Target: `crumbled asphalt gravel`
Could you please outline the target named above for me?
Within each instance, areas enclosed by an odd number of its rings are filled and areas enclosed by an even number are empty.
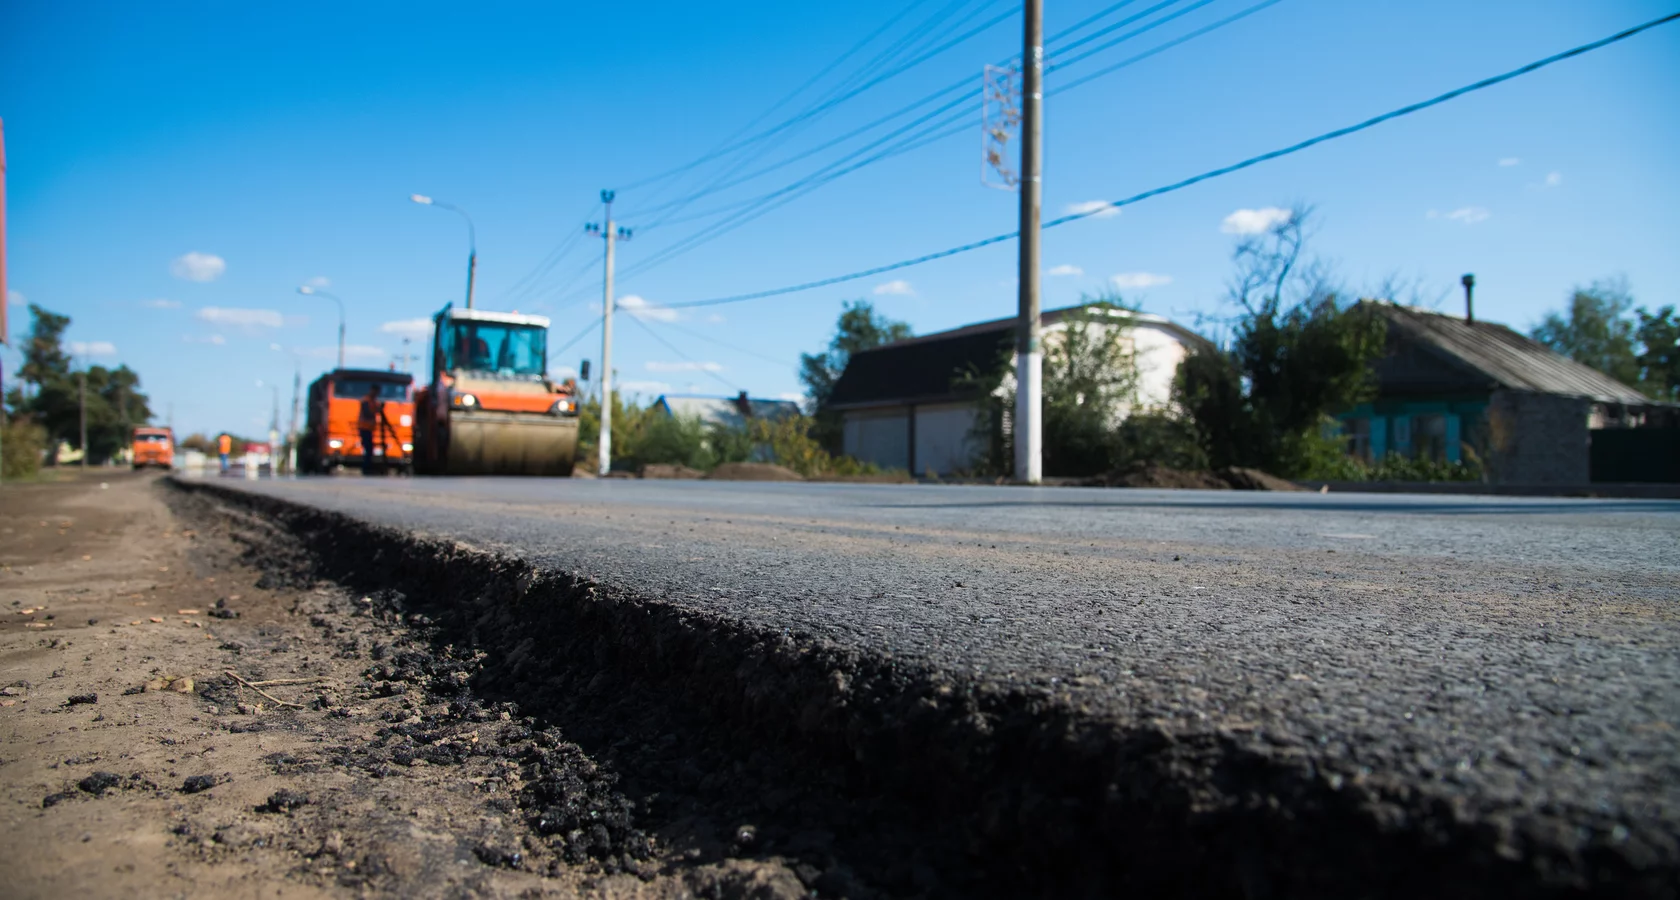
[[[285,565],[386,594],[443,649],[478,666],[465,678],[475,696],[561,723],[583,757],[611,767],[635,811],[619,834],[692,820],[731,835],[730,852],[779,852],[818,893],[851,896],[1068,896],[1134,891],[1167,895],[1288,896],[1675,895],[1680,869],[1680,736],[1677,505],[1317,498],[1219,500],[1095,491],[592,484],[471,479],[383,484],[342,480],[210,487],[261,512],[299,540]],[[393,670],[450,691],[449,666],[392,657]],[[975,513],[1013,516],[1010,534],[991,529]]]

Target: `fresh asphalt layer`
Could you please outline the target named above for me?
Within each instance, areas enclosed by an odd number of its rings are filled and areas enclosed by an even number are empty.
[[[1495,820],[1514,834],[1553,834],[1560,846],[1639,844],[1630,856],[1674,866],[1680,808],[1680,503],[1667,501],[985,487],[589,480],[321,478],[217,483],[515,557],[661,601],[999,686],[1048,691],[1081,715],[1121,723],[1161,723],[1182,731],[1265,734],[1333,779],[1378,779],[1444,799],[1467,821]]]

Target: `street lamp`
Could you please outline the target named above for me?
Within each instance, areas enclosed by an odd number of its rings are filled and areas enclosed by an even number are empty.
[[[466,220],[469,231],[469,255],[467,279],[466,306],[469,309],[473,308],[474,279],[476,264],[476,231],[470,216],[463,210],[451,204],[436,200],[430,196],[419,194],[411,194],[410,200],[418,204],[432,206],[456,212]]]
[[[301,386],[301,356],[294,350],[290,350],[277,343],[270,343],[270,349],[279,352],[288,352],[294,360],[294,378],[290,425],[287,435],[287,456],[288,460],[287,471],[295,475],[297,462],[298,423]]]
[[[297,292],[304,295],[325,297],[334,300],[338,305],[340,316],[338,339],[338,368],[344,368],[345,362],[345,322],[344,307],[342,299],[333,294],[311,286],[305,285],[297,288]]]

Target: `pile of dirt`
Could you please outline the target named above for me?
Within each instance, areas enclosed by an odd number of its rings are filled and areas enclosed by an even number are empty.
[[[1287,480],[1253,468],[1227,467],[1216,471],[1202,470],[1182,470],[1159,465],[1139,463],[1081,482],[1083,486],[1175,489],[1281,491],[1299,491],[1304,489]]]
[[[721,464],[705,477],[712,480],[747,481],[800,481],[804,480],[799,474],[783,466],[768,463],[739,462]]]
[[[1232,486],[1211,472],[1198,470],[1181,470],[1153,464],[1137,464],[1085,481],[1087,486],[1184,489],[1225,490]]]
[[[638,475],[644,479],[697,479],[705,477],[705,472],[679,464],[647,464],[640,467]]]
[[[1290,481],[1253,468],[1229,467],[1218,471],[1218,476],[1228,483],[1231,488],[1239,490],[1282,491],[1302,491],[1306,489]]]

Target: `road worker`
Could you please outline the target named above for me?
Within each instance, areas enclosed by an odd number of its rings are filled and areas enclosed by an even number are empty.
[[[226,433],[222,433],[218,439],[218,448],[220,463],[220,469],[223,475],[228,474],[230,467],[230,456],[233,442],[231,436]]]
[[[381,433],[380,426],[384,418],[383,403],[379,396],[379,384],[372,384],[360,404],[357,426],[361,442],[363,454],[362,471],[364,475],[372,475],[374,468],[375,433]]]

